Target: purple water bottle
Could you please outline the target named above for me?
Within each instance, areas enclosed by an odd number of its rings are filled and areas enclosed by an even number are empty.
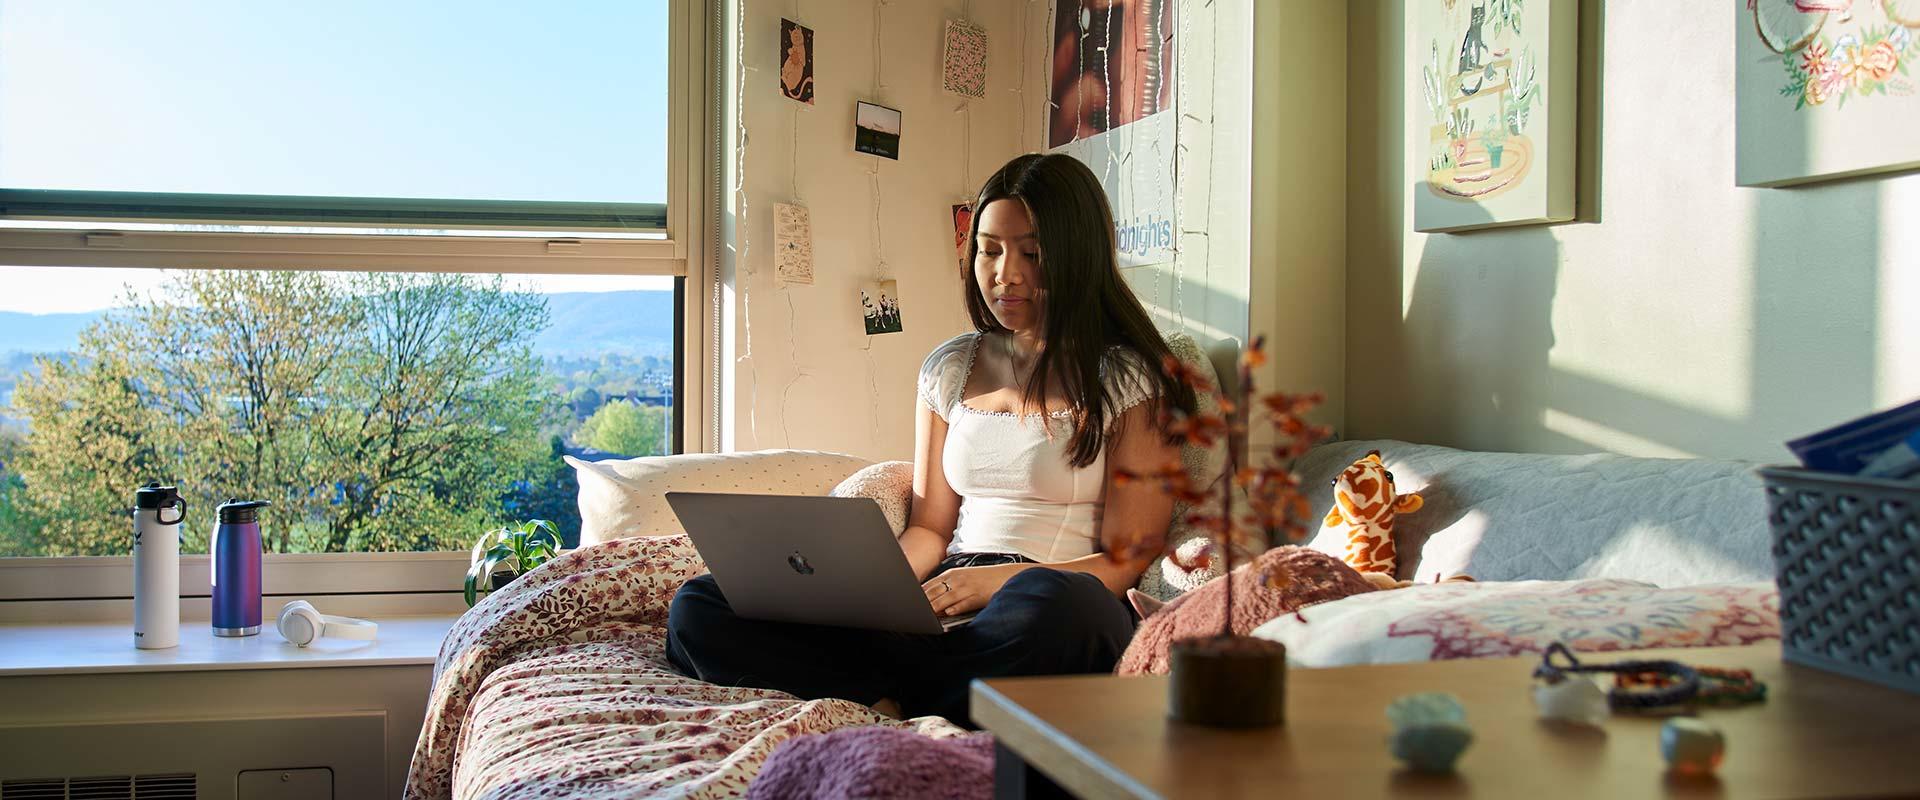
[[[217,508],[218,522],[210,545],[212,586],[211,607],[211,622],[214,634],[223,637],[243,637],[259,634],[262,617],[262,538],[257,520],[258,509],[270,505],[267,501],[248,501],[230,500]]]

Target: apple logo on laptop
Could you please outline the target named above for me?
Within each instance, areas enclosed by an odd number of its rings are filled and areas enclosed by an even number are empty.
[[[791,568],[797,573],[801,575],[810,575],[815,572],[814,568],[808,563],[807,559],[796,550],[789,556],[787,560]]]

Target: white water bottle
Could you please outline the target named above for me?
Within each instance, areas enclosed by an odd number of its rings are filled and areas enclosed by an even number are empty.
[[[163,649],[177,646],[179,639],[179,566],[180,532],[186,505],[174,486],[162,486],[156,482],[138,489],[133,510],[134,626],[135,646],[140,649]]]

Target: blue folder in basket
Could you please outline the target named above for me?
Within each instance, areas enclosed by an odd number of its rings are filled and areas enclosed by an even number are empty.
[[[1901,442],[1920,428],[1920,399],[1898,407],[1868,415],[1788,442],[1787,446],[1807,469],[1850,474],[1856,474],[1878,455]]]

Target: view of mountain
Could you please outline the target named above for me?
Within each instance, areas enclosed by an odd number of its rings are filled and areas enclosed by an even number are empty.
[[[670,357],[673,339],[673,291],[618,291],[559,293],[546,295],[552,323],[533,340],[537,356],[585,355],[607,353]],[[38,315],[15,312],[0,312],[0,354],[66,352],[76,347],[79,333],[107,312],[105,311]]]
[[[0,354],[11,352],[42,353],[69,351],[77,345],[79,333],[103,315],[104,311],[37,315],[15,312],[0,312]]]

